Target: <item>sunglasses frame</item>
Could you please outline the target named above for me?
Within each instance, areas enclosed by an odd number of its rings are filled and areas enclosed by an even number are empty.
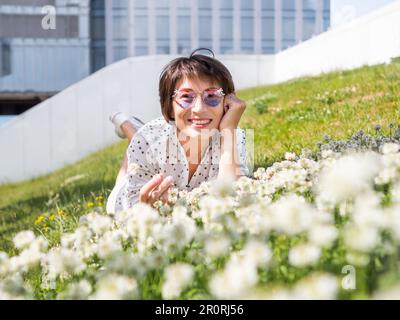
[[[204,92],[205,92],[210,89],[216,89],[214,88],[209,88],[207,89],[206,89],[202,92],[195,92],[194,90],[190,90],[195,93],[196,93],[196,96],[192,103],[187,107],[186,108],[181,105],[180,103],[175,100],[175,101],[181,108],[186,109],[193,107],[193,106],[197,100],[198,95],[200,94],[202,98],[202,101],[207,107],[214,108],[216,107],[210,106],[204,102],[203,96]],[[224,91],[223,93],[223,88],[218,88],[217,91],[221,96],[222,97],[226,96],[225,95]],[[178,94],[180,90],[176,89],[175,88],[174,93],[171,97],[171,98],[175,98],[177,94]]]

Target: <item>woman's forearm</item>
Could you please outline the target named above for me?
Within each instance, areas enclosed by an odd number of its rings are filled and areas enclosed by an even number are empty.
[[[240,175],[240,167],[238,157],[236,129],[225,129],[221,131],[221,153],[219,165],[219,169],[218,178],[226,178],[224,177],[232,178],[236,180]]]

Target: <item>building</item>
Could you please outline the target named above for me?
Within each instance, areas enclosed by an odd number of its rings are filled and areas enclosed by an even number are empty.
[[[62,90],[90,74],[89,6],[89,1],[67,0],[0,0],[0,116],[20,114],[34,105]],[[54,17],[54,26],[48,22]]]
[[[162,54],[187,54],[193,49],[199,47],[212,48],[216,54],[271,54],[281,51],[322,32],[328,29],[330,25],[330,0],[131,0],[91,0],[92,47],[92,71],[99,69],[103,66],[130,56]]]
[[[187,54],[195,48],[204,47],[211,48],[217,54],[271,54],[281,51],[328,29],[330,24],[330,0],[0,0],[0,124],[2,115],[16,115],[109,64],[131,56],[169,54]],[[43,22],[49,13],[48,6],[54,7],[55,28],[43,28]]]

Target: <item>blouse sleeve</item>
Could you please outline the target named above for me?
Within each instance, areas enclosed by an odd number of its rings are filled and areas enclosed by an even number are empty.
[[[143,135],[139,131],[134,136],[129,145],[127,150],[128,166],[125,188],[122,200],[123,209],[128,209],[138,202],[139,194],[140,190],[153,176],[159,172],[157,162],[148,143]]]
[[[240,163],[240,171],[242,176],[249,176],[250,172],[247,161],[248,161],[247,157],[246,144],[246,138],[245,131],[242,129],[238,129],[237,132],[237,141],[238,151]]]

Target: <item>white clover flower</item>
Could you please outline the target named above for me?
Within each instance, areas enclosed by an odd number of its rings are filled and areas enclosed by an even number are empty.
[[[385,155],[398,153],[400,149],[400,145],[396,143],[386,143],[382,146],[381,151],[384,155],[385,153]]]
[[[273,215],[274,227],[277,230],[285,233],[289,235],[294,235],[308,230],[312,225],[315,219],[317,213],[315,209],[305,201],[305,199],[299,196],[295,195],[289,195],[281,198],[276,202],[271,205],[271,211]]]
[[[386,223],[387,227],[392,233],[397,241],[400,241],[400,204],[395,204],[397,205],[391,207],[383,209],[383,213],[386,219]]]
[[[375,300],[400,300],[400,285],[398,284],[394,284],[396,285],[392,285],[388,288],[382,289],[372,295],[372,299]]]
[[[267,201],[260,201],[247,207],[237,209],[235,213],[238,220],[237,231],[243,233],[248,233],[252,235],[268,235],[271,229],[274,227],[273,222],[273,218],[270,211],[269,204],[269,200]]]
[[[25,231],[22,231],[17,234],[13,239],[13,240],[15,247],[19,249],[23,249],[27,247],[35,240],[35,236],[33,232],[29,230]]]
[[[271,250],[269,248],[266,244],[260,241],[256,240],[249,240],[251,241],[247,242],[242,251],[244,258],[250,260],[255,266],[260,267],[266,266],[270,261],[272,256]]]
[[[318,183],[316,186],[316,191],[318,195],[325,199],[334,203],[338,203],[355,196],[372,188],[372,179],[379,173],[381,165],[381,156],[372,152],[367,152],[363,154],[355,154],[345,156],[337,160],[329,167],[325,167],[318,178]]]
[[[334,156],[334,152],[331,150],[322,150],[321,155],[322,158],[325,159],[332,158]]]
[[[296,159],[296,155],[295,153],[287,152],[286,152],[284,156],[285,159],[289,161],[295,161]]]
[[[112,218],[108,216],[98,214],[93,212],[87,215],[88,223],[89,228],[97,235],[101,235],[106,232],[106,231],[111,229],[112,225]]]
[[[223,270],[212,276],[209,285],[210,292],[218,299],[234,299],[241,297],[254,288],[258,280],[257,268],[253,261],[244,258],[242,253],[238,252],[233,254]]]
[[[350,249],[356,251],[365,252],[370,252],[377,244],[379,240],[379,234],[378,229],[374,226],[364,225],[348,224],[344,230],[344,237],[345,245]]]
[[[194,269],[191,265],[184,263],[176,263],[168,266],[165,270],[165,278],[164,282],[162,286],[162,295],[164,299],[174,299],[178,298],[184,289],[192,282],[194,275]]]
[[[0,277],[5,275],[9,272],[8,271],[9,258],[7,253],[0,251]]]
[[[361,226],[368,226],[378,228],[384,228],[387,222],[380,206],[381,199],[377,193],[371,191],[363,194],[358,195],[355,199],[351,215],[352,220],[356,225]]]
[[[289,254],[289,263],[296,267],[303,267],[315,264],[319,259],[321,255],[321,249],[317,246],[313,244],[309,243],[303,243],[305,244],[300,244],[290,249]]]
[[[30,300],[33,299],[33,292],[32,287],[27,284],[23,279],[21,275],[17,273],[10,276],[4,279],[0,279],[0,300],[21,300],[26,299]]]
[[[234,181],[233,177],[228,176],[226,177],[218,177],[218,179],[214,179],[209,191],[210,194],[216,197],[223,197],[230,196],[234,194],[234,188],[233,188],[235,180]]]
[[[44,252],[48,249],[49,244],[47,240],[42,236],[37,236],[31,243],[29,247],[31,251]]]
[[[74,300],[87,300],[92,291],[92,287],[90,283],[86,280],[85,279],[75,283],[73,283],[68,286],[65,292],[61,292],[58,296],[57,298],[59,299]]]
[[[369,255],[365,253],[355,252],[351,252],[351,251],[346,254],[346,261],[352,265],[364,267],[365,266],[367,266],[370,261]]]
[[[99,239],[97,247],[97,253],[100,258],[106,258],[122,250],[122,246],[120,240],[118,236],[115,236],[113,232],[107,232],[104,236]]]
[[[97,291],[89,298],[95,300],[117,300],[138,299],[138,285],[136,279],[130,277],[114,274],[109,274],[99,280],[97,284]]]
[[[330,225],[322,224],[318,224],[313,226],[312,226],[309,231],[308,236],[310,242],[320,247],[331,247],[333,243],[337,238],[337,230],[334,226]]]
[[[225,254],[227,254],[231,244],[231,240],[228,236],[224,235],[217,235],[215,236],[211,236],[206,238],[204,247],[206,254],[212,258],[216,258]]]
[[[292,293],[292,297],[296,299],[307,300],[331,300],[336,298],[339,289],[338,282],[337,278],[331,274],[323,273],[314,273],[299,281],[295,286]]]
[[[55,278],[58,276],[66,276],[79,273],[84,270],[86,266],[81,257],[73,250],[62,248],[54,248],[46,254],[42,260],[42,266],[48,273],[50,278]]]

